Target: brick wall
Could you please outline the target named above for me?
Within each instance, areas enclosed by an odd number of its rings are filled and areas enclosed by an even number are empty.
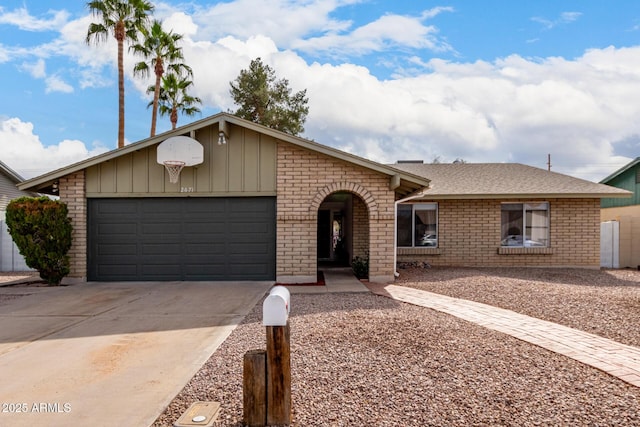
[[[362,199],[358,197],[353,197],[353,206],[352,210],[353,214],[353,257],[359,256],[360,257],[365,257],[369,251],[369,216],[367,207]]]
[[[370,279],[376,281],[393,279],[393,224],[394,192],[389,190],[389,177],[319,153],[304,149],[279,141],[277,159],[277,281],[285,283],[291,283],[315,280],[317,267],[317,215],[319,206],[326,197],[334,192],[345,191],[357,195],[354,199],[354,252],[368,250],[370,258]]]
[[[67,204],[69,214],[73,228],[73,242],[69,252],[70,262],[70,271],[69,278],[74,279],[86,280],[87,252],[87,207],[85,191],[85,175],[83,170],[60,178],[59,183],[59,192],[60,200]]]
[[[499,251],[500,245],[501,200],[454,200],[438,201],[439,219],[438,248],[426,248],[398,249],[398,261],[424,261],[436,266],[564,266],[598,268],[600,264],[600,199],[544,199],[550,204],[550,248],[510,248]],[[509,202],[530,202],[536,200],[509,200]]]

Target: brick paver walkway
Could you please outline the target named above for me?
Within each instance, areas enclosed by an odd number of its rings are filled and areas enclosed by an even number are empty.
[[[626,345],[595,335],[547,321],[520,314],[509,310],[467,300],[455,298],[411,288],[394,285],[378,285],[372,284],[368,286],[372,292],[392,298],[396,300],[437,310],[496,331],[504,333],[579,361],[613,375],[635,386],[640,387],[640,348]]]

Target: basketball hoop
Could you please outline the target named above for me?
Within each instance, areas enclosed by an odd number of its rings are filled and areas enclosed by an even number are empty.
[[[174,184],[178,182],[179,176],[181,171],[185,165],[185,161],[168,160],[163,162],[164,165],[169,175],[169,179],[170,183],[174,183]]]
[[[191,167],[197,165],[202,164],[204,159],[204,148],[197,140],[184,136],[175,136],[167,139],[158,145],[156,150],[157,154],[156,160],[158,164],[164,165],[169,175],[169,179],[170,183],[174,184],[178,183],[181,171],[185,167]]]

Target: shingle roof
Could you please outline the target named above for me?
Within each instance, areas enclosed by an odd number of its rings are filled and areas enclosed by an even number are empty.
[[[627,197],[632,196],[630,192],[602,184],[595,183],[566,175],[517,163],[499,163],[477,164],[472,163],[456,164],[435,164],[399,163],[392,167],[427,178],[431,180],[430,189],[425,193],[425,197],[432,198],[513,198],[532,197],[565,198],[580,198]]]

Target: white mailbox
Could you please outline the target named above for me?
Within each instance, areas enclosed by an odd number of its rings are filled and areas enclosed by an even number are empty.
[[[286,287],[282,286],[274,286],[266,298],[263,303],[263,326],[286,326],[290,310],[290,293]]]

